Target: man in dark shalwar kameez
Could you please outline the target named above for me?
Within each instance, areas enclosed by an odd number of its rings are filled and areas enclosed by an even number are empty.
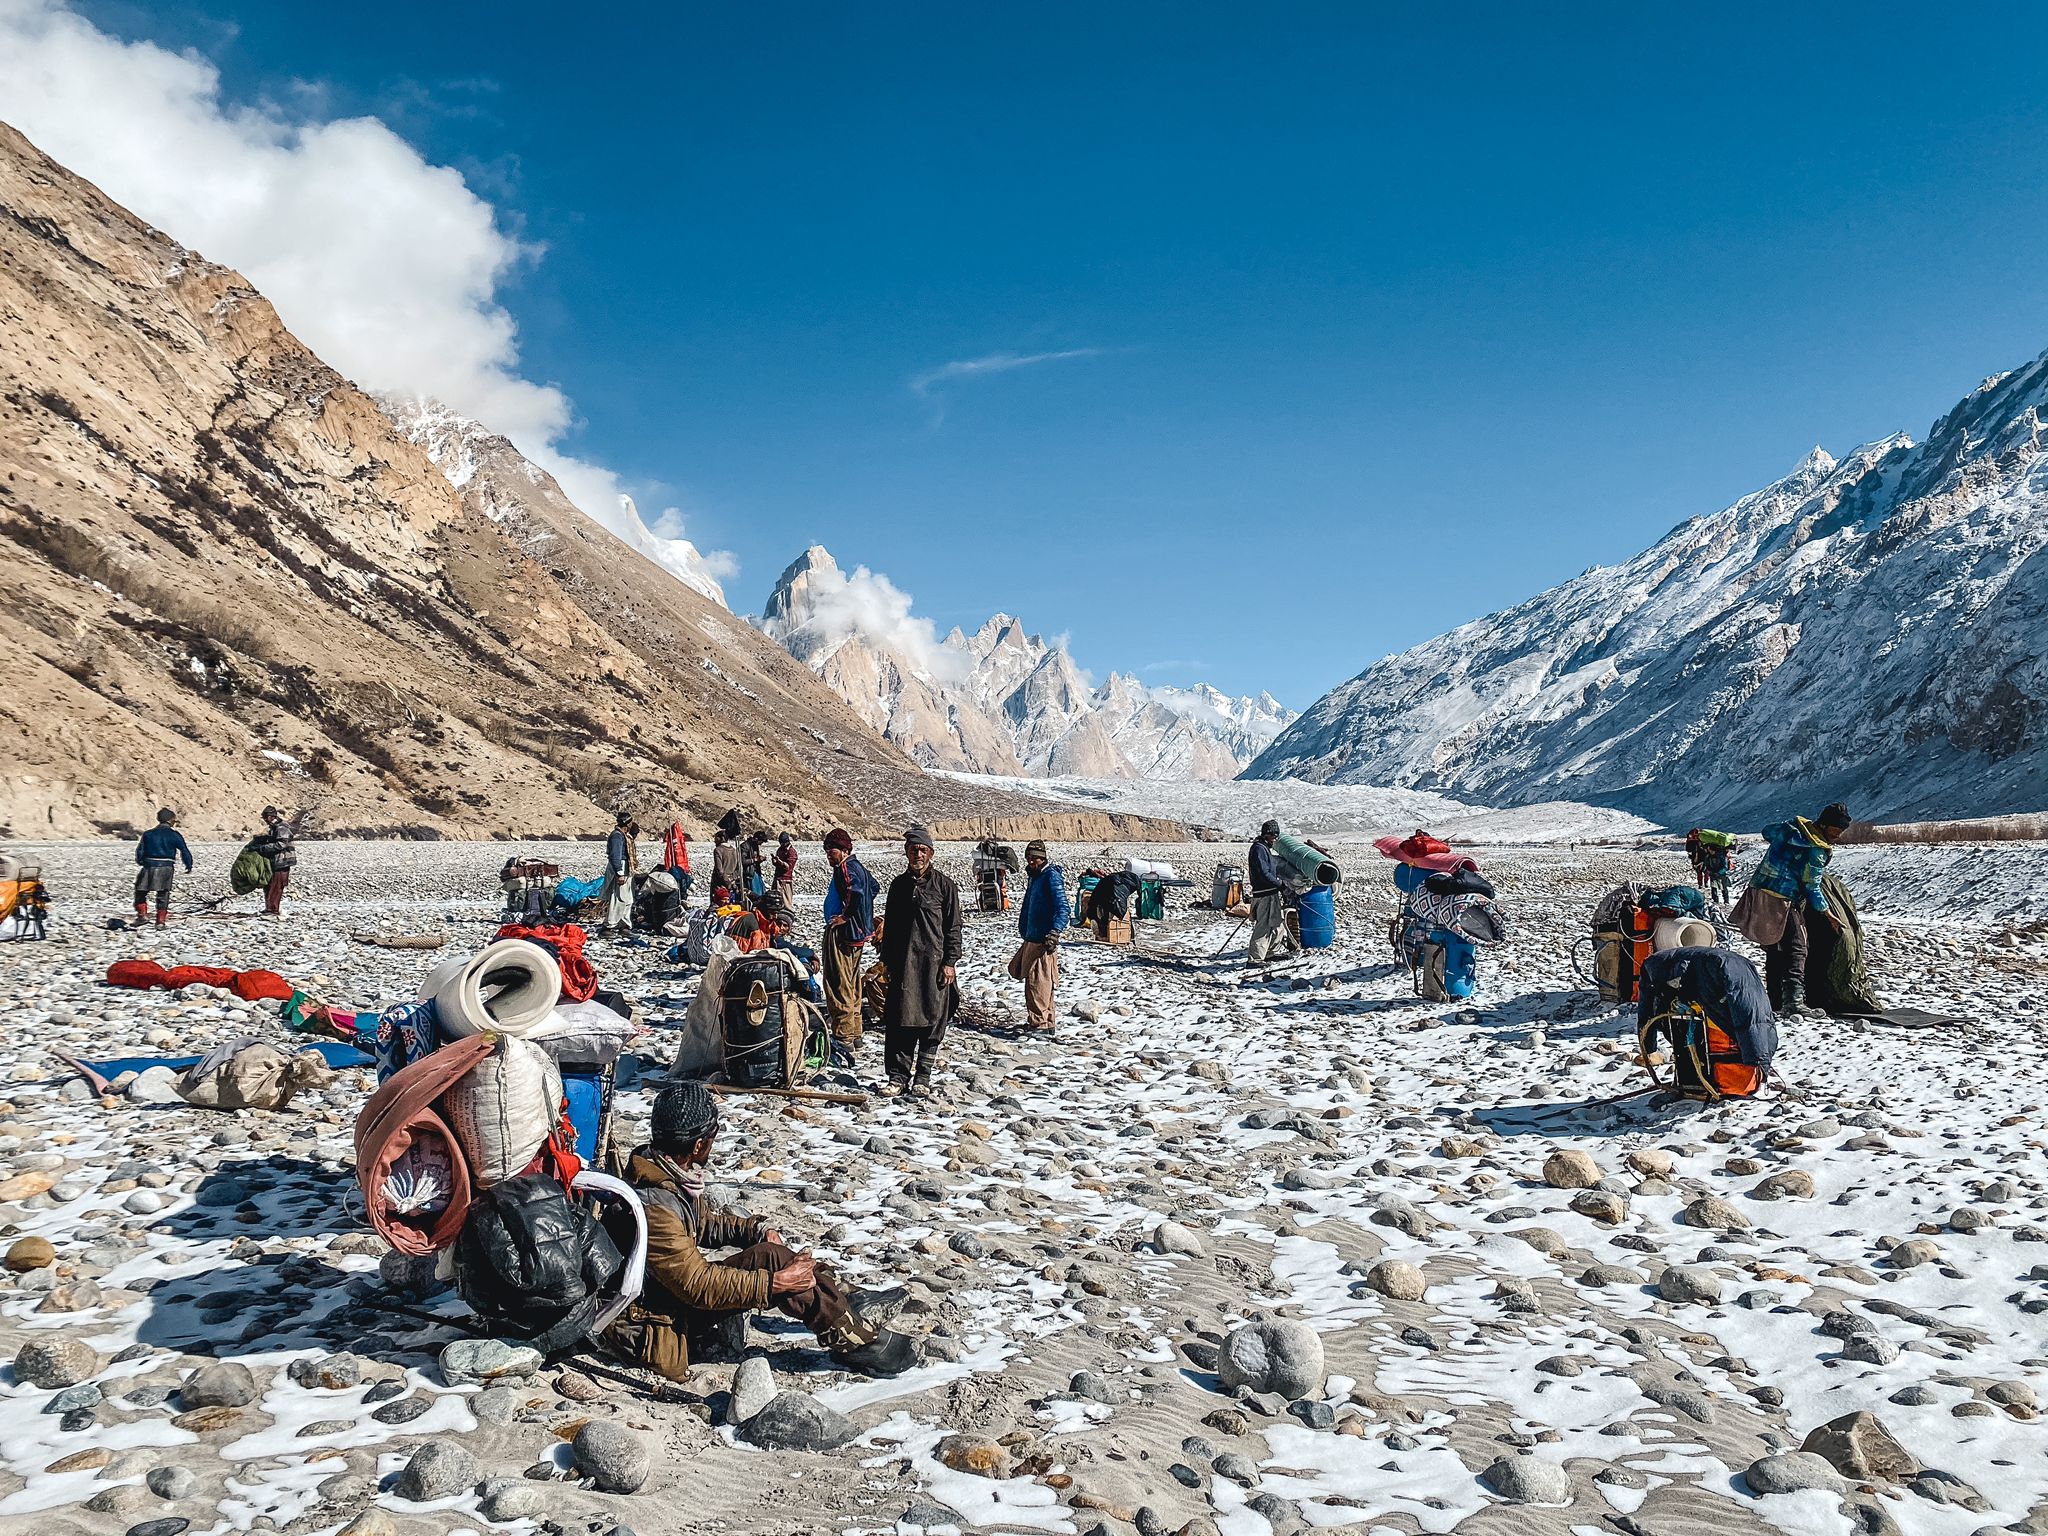
[[[887,1084],[880,1092],[892,1097],[909,1091],[926,1098],[932,1093],[932,1076],[946,1029],[958,1007],[957,966],[962,949],[963,909],[956,882],[934,868],[934,845],[928,830],[913,824],[905,833],[906,870],[889,885],[878,955],[888,974],[887,1002],[883,1012]]]

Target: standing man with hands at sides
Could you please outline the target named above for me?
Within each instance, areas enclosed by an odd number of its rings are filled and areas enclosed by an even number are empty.
[[[602,893],[605,909],[601,932],[608,934],[630,934],[633,899],[632,881],[635,862],[634,834],[637,830],[628,811],[616,812],[615,825],[607,840],[607,868]]]
[[[176,825],[178,816],[170,808],[158,810],[155,827],[141,836],[135,855],[138,869],[134,890],[134,913],[137,926],[145,920],[150,897],[154,898],[156,927],[167,926],[175,867],[181,857],[185,873],[191,873],[194,863],[192,852]]]
[[[874,1376],[896,1375],[917,1361],[914,1341],[861,1316],[861,1297],[851,1295],[828,1265],[793,1249],[762,1218],[742,1217],[711,1203],[703,1192],[719,1126],[718,1103],[701,1083],[685,1079],[665,1086],[654,1103],[648,1143],[631,1154],[624,1176],[641,1197],[647,1224],[646,1287],[602,1336],[607,1348],[678,1383],[688,1378],[690,1340],[729,1317],[771,1307],[804,1323],[840,1366]],[[740,1250],[721,1260],[706,1259],[705,1248]],[[623,1251],[633,1240],[630,1230],[619,1230]]]
[[[1029,881],[1020,907],[1019,932],[1023,942],[1013,963],[1013,974],[1024,983],[1027,1027],[1049,1033],[1055,1029],[1055,992],[1059,975],[1058,944],[1072,917],[1062,871],[1049,863],[1047,844],[1034,838],[1025,848],[1025,863]]]
[[[884,1012],[886,1085],[879,1091],[890,1098],[910,1091],[927,1098],[933,1093],[932,1078],[946,1030],[958,1006],[957,967],[961,955],[964,918],[957,884],[934,868],[935,851],[931,835],[921,824],[909,826],[903,842],[907,869],[891,883],[883,916],[880,958],[888,974],[888,993]]]
[[[854,854],[851,834],[843,828],[835,828],[822,840],[831,875],[823,905],[825,926],[821,970],[825,1004],[831,1023],[835,1045],[851,1055],[859,1049],[863,1036],[861,974],[863,952],[875,929],[874,903],[880,886]]]
[[[786,831],[780,834],[777,847],[773,857],[773,893],[785,908],[794,909],[794,879],[800,855],[791,834]]]

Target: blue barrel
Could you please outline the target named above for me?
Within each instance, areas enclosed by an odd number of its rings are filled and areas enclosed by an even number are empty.
[[[1300,932],[1301,943],[1305,949],[1327,949],[1333,945],[1335,934],[1334,887],[1320,884],[1302,895],[1299,902]]]

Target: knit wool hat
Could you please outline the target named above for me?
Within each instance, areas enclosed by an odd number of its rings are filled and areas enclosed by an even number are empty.
[[[1049,858],[1049,853],[1046,843],[1041,839],[1033,839],[1027,843],[1024,852],[1027,859],[1034,855]]]
[[[670,1083],[660,1091],[653,1107],[650,1129],[650,1143],[656,1150],[671,1153],[687,1153],[718,1128],[719,1110],[715,1100],[703,1084],[689,1079]]]
[[[853,840],[849,832],[842,828],[834,828],[826,834],[823,840],[823,847],[828,850],[837,850],[849,853],[853,851]]]
[[[906,846],[921,846],[935,851],[935,844],[929,831],[921,824],[913,823],[905,830],[904,841]]]
[[[1280,834],[1281,828],[1277,820],[1269,819],[1262,824],[1259,834],[1261,838],[1271,835],[1276,836]]]
[[[1828,805],[1822,812],[1816,824],[1824,830],[1845,830],[1853,824],[1853,816],[1842,803],[1836,802]]]

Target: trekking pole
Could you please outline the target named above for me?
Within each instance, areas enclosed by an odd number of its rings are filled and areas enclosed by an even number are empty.
[[[1220,957],[1230,946],[1234,940],[1237,932],[1241,931],[1247,919],[1241,917],[1227,936],[1223,944],[1212,955],[1212,959]]]

